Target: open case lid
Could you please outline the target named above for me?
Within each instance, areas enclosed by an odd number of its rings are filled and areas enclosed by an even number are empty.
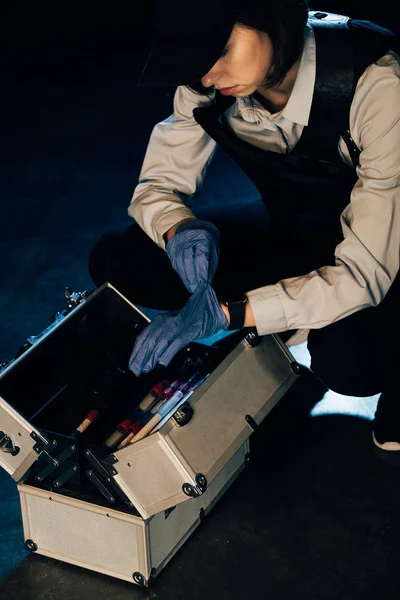
[[[109,339],[116,335],[113,330],[119,327],[131,330],[138,326],[143,327],[149,322],[148,318],[135,307],[112,286],[107,283],[90,295],[86,293],[67,296],[70,312],[58,313],[54,323],[39,335],[28,339],[27,348],[19,357],[0,370],[0,465],[18,482],[40,456],[54,461],[49,453],[54,447],[55,443],[37,427],[31,424],[32,416],[43,406],[54,391],[51,380],[56,378],[59,385],[85,349],[80,349],[76,333],[84,322],[99,327],[99,332]]]

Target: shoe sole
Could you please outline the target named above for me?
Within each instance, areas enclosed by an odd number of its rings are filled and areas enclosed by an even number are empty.
[[[381,449],[387,451],[391,452],[396,451],[400,451],[400,443],[392,441],[385,442],[382,444],[377,441],[375,437],[374,432],[372,432],[373,441],[376,446]]]

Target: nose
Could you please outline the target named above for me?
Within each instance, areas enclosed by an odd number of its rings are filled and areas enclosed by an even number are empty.
[[[220,78],[220,75],[218,66],[218,62],[216,63],[215,63],[211,70],[201,79],[201,82],[204,87],[209,87],[213,86],[217,83]]]

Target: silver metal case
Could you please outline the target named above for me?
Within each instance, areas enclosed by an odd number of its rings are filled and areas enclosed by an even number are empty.
[[[111,351],[120,371],[125,370],[135,337],[149,322],[146,316],[108,283],[91,294],[78,297],[68,313],[57,317],[53,325],[31,341],[30,347],[0,372],[0,464],[19,484],[26,545],[31,550],[146,586],[182,544],[199,522],[199,515],[208,511],[242,469],[248,452],[248,438],[297,378],[298,365],[278,336],[271,335],[258,338],[253,331],[234,334],[217,348],[193,344],[180,352],[163,372],[167,378],[180,361],[187,360],[188,350],[203,352],[217,358],[209,376],[189,398],[194,417],[185,425],[179,427],[173,419],[167,420],[157,432],[120,450],[104,454],[93,436],[80,447],[69,436],[63,415],[75,418],[79,405],[64,406],[57,391],[94,352],[107,357]],[[156,372],[133,379],[132,402],[136,405],[161,374]],[[90,454],[102,482],[91,488],[93,471],[86,458]],[[58,473],[63,464],[70,465],[62,477],[46,479],[45,473]],[[118,397],[110,396],[109,402],[118,409]],[[118,422],[111,419],[109,426],[112,430]]]

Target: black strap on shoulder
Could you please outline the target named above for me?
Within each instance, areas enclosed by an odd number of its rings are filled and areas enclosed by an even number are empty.
[[[329,147],[338,140],[337,129],[341,131],[347,123],[352,96],[352,91],[354,71],[354,52],[351,37],[349,33],[347,17],[332,18],[328,13],[321,13],[326,16],[310,20],[316,40],[316,79],[313,100],[308,129],[315,129],[315,133],[321,138],[321,131],[326,142],[324,146]]]
[[[353,94],[360,77],[368,66],[379,59],[390,50],[399,51],[399,38],[394,32],[384,28],[369,21],[363,20],[350,19],[348,25],[353,41],[355,63],[353,85]]]
[[[396,36],[390,31],[368,21],[352,20],[347,17],[325,13],[310,13],[310,21],[316,40],[316,79],[312,107],[308,126],[304,131],[297,150],[303,155],[312,156],[316,154],[323,160],[337,162],[339,158],[337,147],[339,137],[342,136],[347,145],[354,165],[358,164],[359,150],[351,138],[349,131],[349,112],[355,89],[359,78],[368,66],[379,58],[395,45]]]

